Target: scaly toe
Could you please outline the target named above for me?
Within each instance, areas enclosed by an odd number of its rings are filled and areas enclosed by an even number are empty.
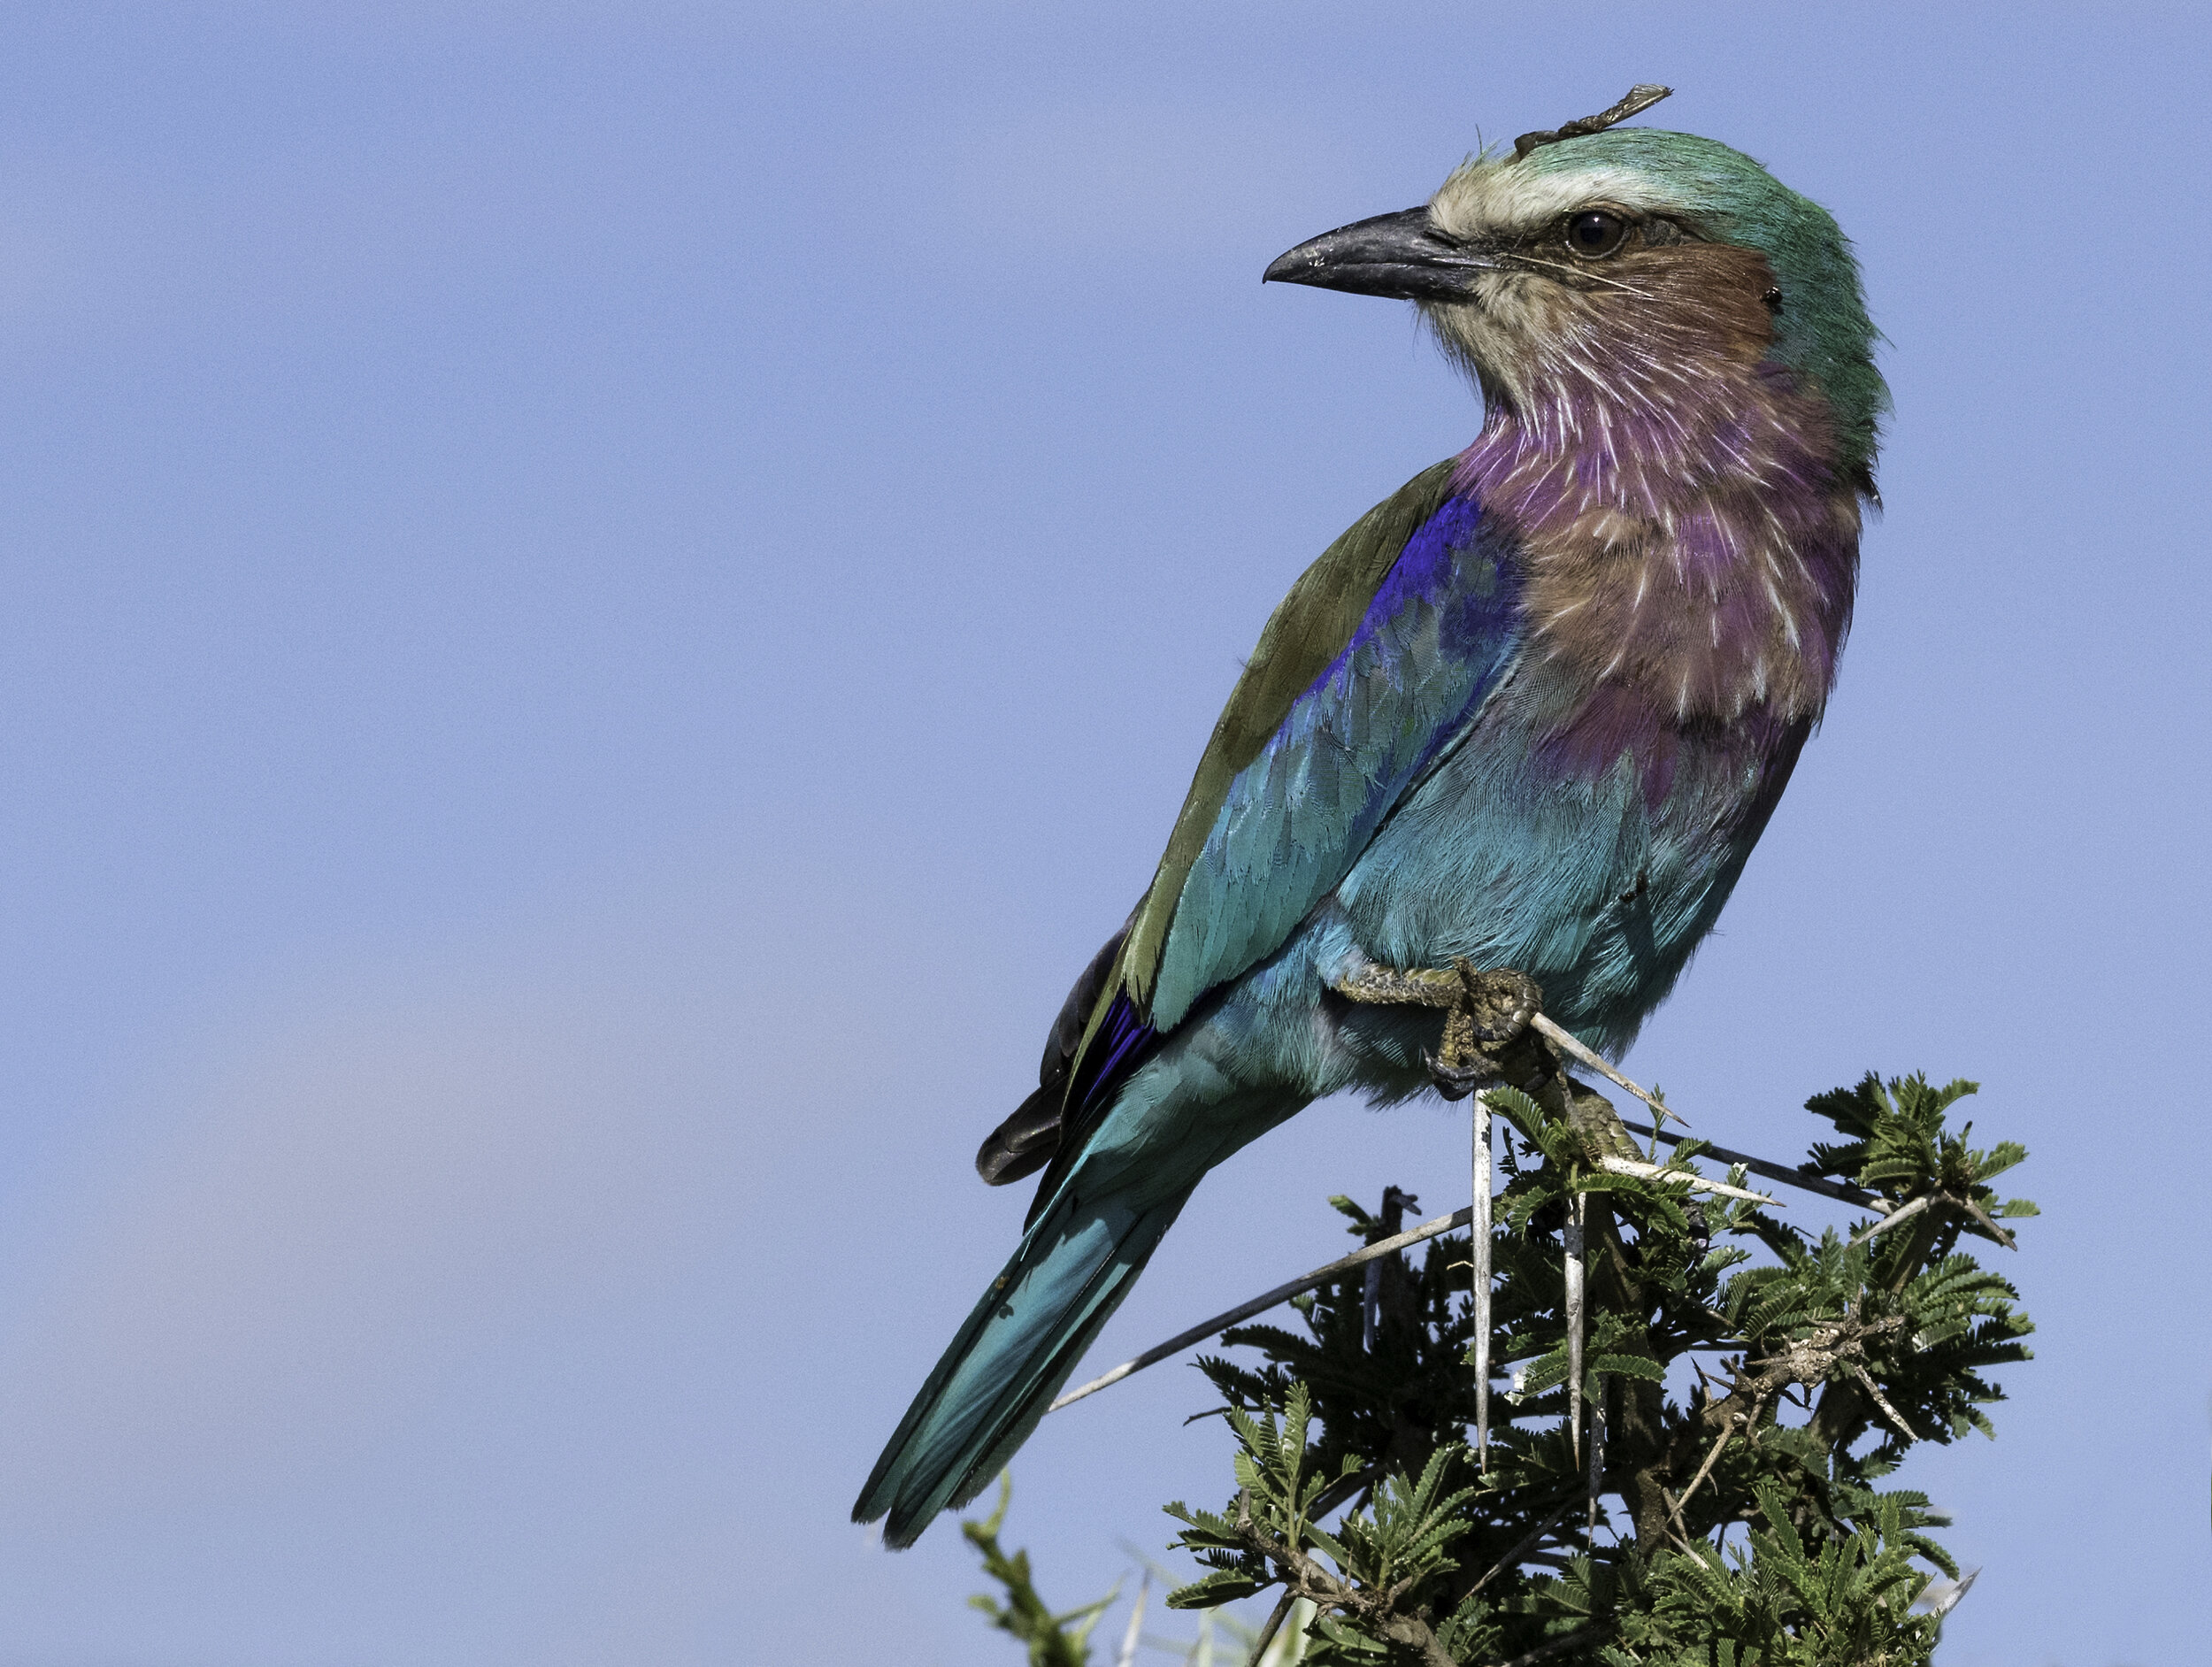
[[[1483,1083],[1498,1079],[1499,1073],[1494,1065],[1479,1058],[1465,1066],[1450,1064],[1424,1049],[1421,1058],[1441,1097],[1450,1101],[1464,1099]]]
[[[1463,959],[1455,964],[1466,990],[1465,1011],[1477,1040],[1492,1051],[1519,1038],[1542,1007],[1542,992],[1534,980],[1514,970],[1478,971]]]

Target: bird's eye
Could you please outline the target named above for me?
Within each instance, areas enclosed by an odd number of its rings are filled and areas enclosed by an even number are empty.
[[[1575,214],[1566,223],[1566,242],[1571,253],[1586,259],[1601,259],[1616,252],[1625,238],[1628,226],[1623,216],[1601,210],[1592,210]]]

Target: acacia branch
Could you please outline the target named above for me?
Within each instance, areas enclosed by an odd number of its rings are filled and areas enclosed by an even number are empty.
[[[1349,1614],[1365,1629],[1418,1653],[1425,1667],[1462,1667],[1444,1648],[1425,1619],[1417,1613],[1400,1613],[1395,1607],[1416,1581],[1409,1578],[1380,1593],[1363,1591],[1327,1571],[1302,1549],[1263,1533],[1242,1510],[1236,1525],[1248,1549],[1280,1569],[1288,1595],[1293,1601],[1302,1596],[1320,1608]]]

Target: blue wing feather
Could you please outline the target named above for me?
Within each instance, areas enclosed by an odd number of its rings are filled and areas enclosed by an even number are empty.
[[[1449,497],[1409,539],[1344,649],[1295,702],[1260,755],[1237,775],[1179,895],[1151,1005],[1150,1022],[1161,1033],[1172,1029],[1207,991],[1238,976],[1280,948],[1311,909],[1342,880],[1371,839],[1495,686],[1518,641],[1519,552],[1471,498]]]

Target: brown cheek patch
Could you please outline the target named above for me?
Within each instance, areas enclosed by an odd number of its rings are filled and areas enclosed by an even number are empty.
[[[1749,369],[1763,358],[1772,339],[1772,317],[1762,296],[1774,286],[1771,269],[1761,252],[1724,244],[1690,242],[1630,251],[1616,263],[1621,280],[1647,293],[1650,299],[1622,298],[1644,316],[1637,320],[1624,319],[1608,327],[1639,327],[1655,332],[1707,357]]]

